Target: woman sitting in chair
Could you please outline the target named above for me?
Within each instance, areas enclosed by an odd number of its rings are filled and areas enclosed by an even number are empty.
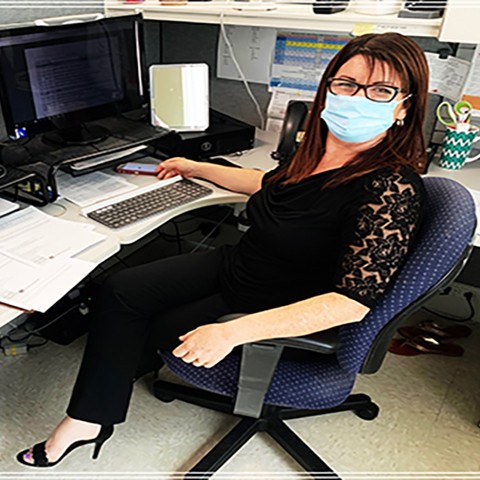
[[[234,168],[176,158],[166,160],[159,166],[158,178],[164,179],[177,175],[206,179],[231,190],[252,195],[246,208],[252,225],[236,246],[164,259],[116,273],[103,285],[97,302],[84,356],[66,416],[45,441],[18,454],[17,459],[23,464],[41,467],[54,466],[79,445],[95,444],[94,457],[113,432],[113,425],[125,421],[134,379],[156,367],[158,348],[173,351],[174,355],[200,368],[211,368],[238,346],[250,342],[279,337],[299,336],[362,320],[382,295],[409,251],[422,218],[423,188],[418,172],[424,169],[426,152],[422,133],[428,86],[428,66],[423,52],[415,42],[398,33],[364,35],[351,40],[330,62],[321,81],[301,145],[290,162],[270,172]],[[248,315],[227,323],[215,323],[218,317],[233,312],[244,312]]]

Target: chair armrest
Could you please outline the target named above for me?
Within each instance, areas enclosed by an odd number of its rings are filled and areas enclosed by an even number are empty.
[[[278,345],[284,347],[289,347],[301,350],[305,350],[323,354],[333,354],[339,349],[340,341],[337,328],[333,328],[328,330],[317,332],[304,336],[280,338],[271,339],[255,342],[256,344],[271,345]],[[221,323],[234,320],[243,316],[248,315],[243,313],[224,315],[216,320]]]
[[[292,337],[272,339],[256,342],[260,344],[272,344],[303,350],[309,351],[321,354],[334,354],[338,349],[340,344],[340,340],[336,329],[331,329],[320,332],[317,332],[312,334],[298,337]]]
[[[236,414],[255,418],[259,418],[263,407],[265,396],[270,386],[276,368],[281,356],[284,347],[288,347],[323,354],[333,354],[339,347],[339,338],[335,329],[325,331],[316,333],[301,337],[295,337],[271,339],[243,345],[237,394],[235,399],[234,412]],[[225,322],[234,320],[247,314],[230,314],[219,318],[216,322]]]

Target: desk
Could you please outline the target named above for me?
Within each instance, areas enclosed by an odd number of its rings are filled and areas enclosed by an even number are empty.
[[[82,215],[80,208],[65,200],[61,199],[42,208],[44,212],[63,219],[94,224],[95,230],[107,236],[104,241],[81,253],[78,258],[94,262],[98,265],[112,256],[119,251],[122,245],[130,244],[140,239],[176,216],[206,206],[247,202],[248,196],[236,193],[214,186],[207,182],[198,181],[207,185],[215,191],[212,195],[195,201],[166,213],[155,216],[117,231],[111,230],[97,223]],[[229,160],[248,168],[258,168],[264,170],[270,170],[278,164],[270,158],[270,153],[274,150],[278,137],[276,133],[257,130],[255,148],[245,152],[241,155],[228,155]],[[450,171],[442,169],[434,163],[430,166],[428,176],[438,176],[450,178],[460,182],[471,189],[480,191],[480,162],[466,165],[461,171]],[[18,310],[6,307],[0,305],[0,329],[7,324],[21,318],[24,314]],[[155,178],[144,176],[132,176],[129,180],[141,187],[156,182]],[[480,247],[480,235],[476,236],[475,246]]]

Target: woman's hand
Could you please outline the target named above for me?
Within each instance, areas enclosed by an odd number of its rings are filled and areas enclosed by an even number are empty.
[[[157,175],[156,173],[158,179],[167,179],[175,176],[180,175],[184,178],[190,178],[198,174],[198,169],[199,163],[182,157],[174,157],[163,161],[157,168]]]
[[[210,369],[228,355],[236,345],[232,334],[226,324],[208,324],[191,331],[178,338],[183,342],[172,352],[175,357],[181,358],[184,361],[198,367],[202,366]]]

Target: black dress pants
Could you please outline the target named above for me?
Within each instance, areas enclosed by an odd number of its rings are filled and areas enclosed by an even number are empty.
[[[148,364],[148,359],[154,358],[158,349],[172,350],[180,343],[178,337],[202,325],[214,322],[219,317],[232,311],[220,294],[219,276],[222,269],[222,253],[218,249],[210,252],[176,256],[121,271],[111,276],[102,286],[89,333],[86,347],[67,413],[72,418],[104,425],[120,423],[125,420],[134,381],[142,362]]]

